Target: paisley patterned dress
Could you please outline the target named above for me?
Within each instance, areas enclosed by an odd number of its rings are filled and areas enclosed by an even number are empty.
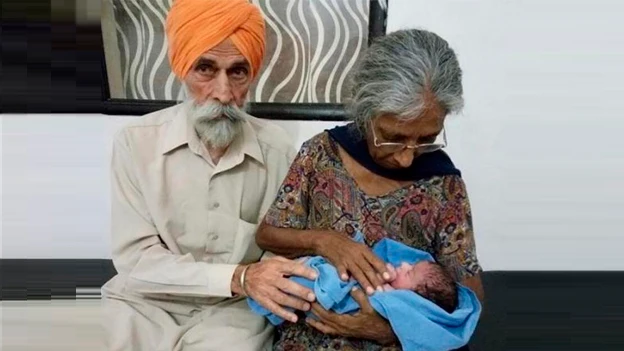
[[[364,234],[366,243],[371,246],[381,239],[388,237],[413,247],[427,251],[459,281],[482,271],[477,259],[472,226],[470,207],[464,183],[460,176],[454,175],[428,178],[414,182],[381,196],[370,196],[364,193],[346,170],[341,160],[336,142],[325,131],[304,143],[278,193],[276,200],[265,217],[265,222],[271,226],[301,229],[329,229],[350,235],[359,230]],[[315,330],[301,319],[297,324],[286,323],[278,328],[275,350],[303,351],[314,350],[401,350],[397,347],[383,347],[373,342],[325,335]]]

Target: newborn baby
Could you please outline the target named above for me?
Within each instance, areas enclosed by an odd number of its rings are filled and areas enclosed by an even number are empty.
[[[391,291],[397,289],[401,289],[410,290],[431,301],[449,313],[452,313],[456,308],[458,304],[458,296],[457,287],[450,275],[439,264],[428,261],[419,261],[412,265],[404,262],[396,268],[389,264],[387,266],[393,280],[383,286],[383,291]]]
[[[395,334],[404,350],[452,350],[467,344],[476,327],[481,307],[475,294],[465,287],[457,284],[429,253],[387,238],[379,241],[373,247],[373,253],[389,265],[388,270],[392,279],[380,291],[368,297],[371,307],[390,323]],[[315,292],[317,302],[325,309],[340,314],[355,314],[360,308],[359,304],[351,295],[352,288],[360,285],[353,278],[346,281],[341,279],[335,266],[320,256],[301,258],[304,263],[318,272],[318,278],[313,280],[294,276],[289,279],[311,289]],[[273,325],[281,325],[285,320],[270,312],[252,299],[248,298],[250,309],[260,315],[266,316]],[[355,235],[354,240],[363,242],[363,235]],[[306,317],[316,318],[308,310]],[[418,325],[416,333],[413,325]]]

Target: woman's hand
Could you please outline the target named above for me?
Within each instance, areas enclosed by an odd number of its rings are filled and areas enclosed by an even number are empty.
[[[382,288],[385,283],[392,280],[392,275],[385,263],[377,257],[367,245],[353,241],[352,239],[344,235],[334,232],[329,232],[318,239],[318,248],[317,253],[325,258],[335,266],[341,279],[345,281],[348,280],[350,274],[362,286],[369,295],[373,294],[375,290],[382,291]]]
[[[360,310],[356,314],[350,315],[346,314],[340,315],[326,310],[316,302],[312,304],[312,313],[319,318],[316,321],[310,318],[306,319],[307,323],[321,332],[327,334],[355,338],[372,340],[383,345],[389,345],[397,342],[396,337],[388,321],[379,315],[371,306],[366,295],[360,289],[354,289],[351,294],[360,306]]]

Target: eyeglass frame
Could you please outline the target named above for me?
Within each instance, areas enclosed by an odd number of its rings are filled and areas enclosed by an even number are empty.
[[[443,143],[430,143],[418,144],[410,145],[405,143],[389,142],[379,142],[377,136],[375,132],[375,127],[372,120],[370,121],[371,127],[371,131],[373,135],[373,142],[374,146],[380,148],[384,146],[390,146],[399,147],[401,148],[393,152],[393,153],[405,151],[406,149],[417,150],[420,148],[431,146],[437,146],[438,148],[428,151],[424,151],[424,153],[428,153],[437,151],[444,148],[448,145],[445,128],[442,129],[443,139]]]

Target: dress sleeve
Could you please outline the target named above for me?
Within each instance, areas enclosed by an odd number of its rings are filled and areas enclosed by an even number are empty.
[[[304,143],[298,153],[290,167],[288,172],[278,192],[275,200],[269,209],[265,216],[264,222],[269,225],[280,228],[307,229],[309,211],[311,183],[314,176],[314,166],[316,151],[313,145],[315,144],[311,140]]]
[[[458,281],[471,277],[483,271],[477,259],[476,247],[473,230],[471,210],[465,184],[460,176],[448,176],[443,179],[442,195],[445,201],[437,222],[434,248],[437,261],[448,270],[451,275]]]

